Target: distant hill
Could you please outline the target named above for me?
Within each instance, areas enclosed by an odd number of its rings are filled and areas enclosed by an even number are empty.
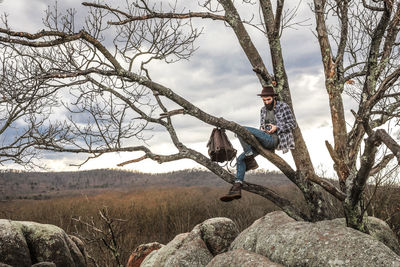
[[[0,172],[0,200],[7,200],[19,198],[40,199],[45,199],[53,197],[80,194],[92,194],[107,191],[111,189],[126,190],[131,190],[137,188],[151,187],[188,186],[228,186],[228,184],[211,172],[205,170],[195,169],[191,169],[173,172],[153,174],[111,169],[98,169],[93,170],[70,172],[28,172],[6,171]],[[275,172],[262,171],[254,171],[246,174],[246,181],[269,186],[279,186],[291,183],[283,174]]]

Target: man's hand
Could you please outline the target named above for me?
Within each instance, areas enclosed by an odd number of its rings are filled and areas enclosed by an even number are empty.
[[[277,131],[277,126],[272,124],[267,124],[272,127],[271,128],[270,130],[264,130],[266,133],[271,134]]]

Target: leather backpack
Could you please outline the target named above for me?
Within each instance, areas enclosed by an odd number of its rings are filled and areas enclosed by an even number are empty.
[[[207,144],[208,149],[208,153],[210,157],[211,161],[221,162],[230,161],[234,159],[238,150],[234,149],[225,132],[225,129],[218,128],[214,128],[212,132],[209,140]]]

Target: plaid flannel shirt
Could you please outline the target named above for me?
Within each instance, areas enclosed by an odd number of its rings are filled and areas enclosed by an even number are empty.
[[[293,129],[297,127],[297,124],[290,108],[286,103],[277,100],[274,110],[277,129],[277,134],[279,139],[279,143],[277,149],[282,150],[284,154],[290,150],[295,148],[294,138],[292,132]],[[261,114],[260,127],[262,130],[265,129],[266,124],[265,122],[266,112],[266,108],[264,105],[261,110]]]

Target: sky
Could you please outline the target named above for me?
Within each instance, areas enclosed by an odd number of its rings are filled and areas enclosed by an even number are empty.
[[[152,79],[170,88],[191,102],[212,115],[234,121],[245,126],[259,127],[259,113],[263,103],[257,95],[261,90],[260,85],[237,41],[231,29],[220,22],[197,19],[194,24],[204,28],[203,33],[195,44],[199,48],[190,59],[171,64],[159,63],[149,65]],[[331,160],[325,146],[325,140],[333,142],[327,94],[324,85],[323,69],[318,42],[313,33],[315,26],[314,18],[307,1],[302,1],[298,10],[297,21],[305,21],[301,27],[285,29],[281,40],[283,53],[289,80],[294,108],[298,124],[301,129],[317,172],[330,176],[334,176]],[[2,11],[9,14],[9,23],[14,30],[40,31],[45,8],[55,2],[44,0],[4,0],[0,7]],[[183,143],[207,155],[206,144],[213,128],[186,115],[173,117],[173,122]],[[200,166],[189,160],[182,160],[171,163],[159,164],[148,159],[138,163],[127,165],[121,169],[137,170],[144,172],[164,172]],[[81,170],[101,168],[115,168],[118,163],[141,156],[141,153],[112,153],[90,161],[81,167]],[[69,165],[82,162],[84,155],[54,154],[43,160],[52,171],[79,170]],[[154,132],[154,137],[147,143],[153,152],[163,154],[173,153],[173,147],[167,135]],[[252,27],[247,28],[271,73],[269,50],[265,37]],[[71,0],[67,1],[59,1],[60,11],[64,8],[77,8],[78,16],[85,16],[86,8],[80,5],[81,1]],[[278,170],[270,163],[260,156],[256,158],[261,169]],[[241,154],[242,150],[237,139],[232,133],[227,133],[235,147]],[[253,12],[258,13],[257,8],[251,9],[242,9],[243,18],[249,19]],[[290,153],[276,152],[294,166]],[[348,111],[355,104],[345,96],[345,107]],[[195,11],[197,1],[193,1],[191,8]]]

